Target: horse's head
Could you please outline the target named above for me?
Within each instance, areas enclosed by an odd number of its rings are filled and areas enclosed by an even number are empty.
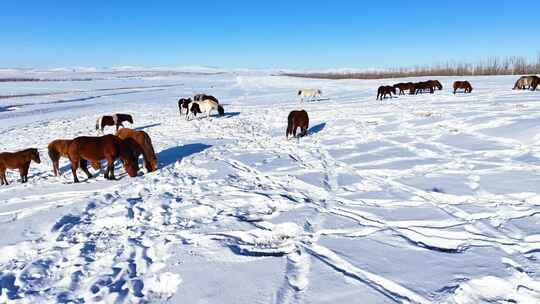
[[[130,177],[136,177],[139,169],[136,154],[137,144],[134,140],[130,138],[126,138],[126,139],[122,141],[124,147],[120,147],[120,158],[122,162],[124,168]]]
[[[436,87],[440,90],[444,89],[443,88],[442,84],[437,80],[435,80],[434,83]]]
[[[300,90],[297,92],[297,96],[300,96],[302,94],[302,90]]]
[[[41,162],[39,153],[37,149],[33,148],[31,149],[30,150],[30,156],[31,160],[39,164]]]
[[[131,124],[133,124],[133,119],[131,115],[127,115],[127,121]]]
[[[322,91],[319,89],[318,88],[317,93],[318,95],[322,95]]]

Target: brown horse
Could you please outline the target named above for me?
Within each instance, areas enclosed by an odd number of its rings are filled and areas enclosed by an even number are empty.
[[[308,113],[304,110],[299,111],[291,111],[288,117],[288,123],[286,131],[286,138],[288,139],[291,134],[294,138],[296,135],[297,128],[301,128],[301,132],[298,137],[302,137],[307,135],[307,131],[309,126],[309,120]]]
[[[145,165],[145,167],[149,173],[157,170],[157,160],[152,143],[151,139],[147,133],[143,131],[136,131],[131,129],[125,128],[121,128],[115,135],[124,140],[129,138],[135,140],[134,156],[137,160],[142,153]]]
[[[434,89],[437,88],[438,90],[442,90],[443,88],[442,84],[437,80],[429,80],[428,82],[431,84]]]
[[[18,169],[20,173],[22,183],[26,183],[28,180],[28,172],[31,161],[33,161],[39,164],[41,162],[38,150],[34,148],[30,148],[25,150],[13,153],[7,152],[0,153],[0,179],[1,185],[8,185],[8,182],[6,178],[6,169]]]
[[[435,89],[442,90],[443,88],[442,84],[437,80],[427,80],[429,81],[419,82],[414,84],[415,89],[414,94],[424,93],[427,91],[432,94],[433,94]],[[412,90],[410,94],[413,94]]]
[[[395,89],[399,89],[399,95],[405,95],[405,92],[403,92],[408,90],[410,93],[412,89],[413,91],[414,89],[414,83],[410,82],[406,83],[400,83],[396,84],[393,86]]]
[[[209,99],[219,104],[219,100],[215,97],[211,95],[202,94],[198,94],[193,97],[194,102],[195,101],[201,101]]]
[[[48,154],[53,164],[53,171],[55,176],[58,176],[59,172],[59,161],[61,157],[69,158],[68,152],[70,143],[73,141],[71,140],[62,139],[58,139],[53,141],[48,145]]]
[[[415,84],[415,92],[414,94],[424,93],[427,91],[432,94],[434,93],[434,88],[433,84],[429,81],[424,81],[426,82],[419,82]]]
[[[75,183],[79,182],[76,172],[81,160],[83,160],[81,168],[87,175],[90,179],[91,175],[86,166],[86,161],[98,162],[104,158],[107,162],[107,167],[105,173],[105,179],[115,180],[114,171],[114,161],[119,158],[122,162],[125,169],[129,176],[133,177],[137,176],[138,166],[134,156],[134,152],[130,146],[117,136],[108,134],[100,137],[76,137],[69,146],[68,153],[71,163],[71,167]]]
[[[70,142],[71,144],[72,140],[61,139],[57,139],[48,144],[48,154],[53,164],[53,171],[55,176],[59,176],[59,161],[61,157],[69,158],[69,153],[68,153]],[[101,167],[99,162],[92,162],[91,165],[95,170],[99,170]],[[80,162],[81,167],[84,165]]]
[[[178,100],[178,106],[180,114],[181,116],[182,112],[182,109],[185,109],[187,113],[189,106],[189,105],[192,101],[192,99],[190,98],[182,98]]]
[[[127,114],[123,114],[117,113],[118,114],[110,115],[106,115],[99,118],[96,122],[96,131],[99,130],[103,133],[104,128],[107,126],[116,126],[116,130],[118,130],[120,126],[124,127],[122,123],[127,121],[131,124],[133,124],[133,119],[131,115]]]
[[[378,89],[377,96],[377,100],[383,100],[384,97],[385,99],[387,95],[390,95],[390,98],[392,98],[392,94],[396,95],[396,88],[392,86],[380,86]]]
[[[454,90],[453,94],[454,93],[455,95],[458,89],[463,89],[464,91],[464,93],[471,93],[473,89],[472,86],[469,81],[455,81],[453,85]]]

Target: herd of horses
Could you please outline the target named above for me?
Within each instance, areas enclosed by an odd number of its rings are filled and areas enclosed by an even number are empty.
[[[128,114],[117,113],[112,115],[101,116],[96,122],[95,130],[101,132],[103,136],[82,136],[71,139],[58,139],[50,142],[47,148],[49,156],[52,162],[54,175],[59,176],[59,162],[62,157],[69,159],[74,182],[78,183],[77,171],[79,167],[89,178],[93,177],[88,168],[88,162],[96,170],[101,170],[101,161],[106,160],[105,179],[115,180],[114,167],[114,162],[119,159],[128,175],[134,177],[138,175],[139,169],[138,160],[142,154],[145,169],[149,172],[157,171],[157,160],[150,136],[145,131],[125,128],[123,122],[133,123],[133,117]],[[29,167],[32,161],[39,164],[41,161],[38,149],[32,148],[16,152],[6,152],[0,153],[0,185],[8,185],[6,169],[19,170],[22,183],[27,183]],[[185,110],[186,121],[204,112],[208,118],[212,111],[217,111],[219,117],[223,117],[225,113],[223,107],[213,95],[199,94],[192,97],[178,99],[178,106],[181,116]],[[405,95],[406,90],[411,95],[429,92],[433,94],[435,90],[442,90],[444,86],[437,80],[430,80],[422,82],[412,83],[399,83],[392,86],[382,86],[378,88],[377,99],[381,100],[392,94]],[[305,110],[296,110],[289,113],[286,131],[286,138],[292,137],[297,138],[307,135],[309,126],[309,116]],[[540,85],[540,76],[523,76],[516,81],[513,89],[530,90],[536,90]],[[319,89],[304,89],[298,91],[297,96],[301,97],[301,102],[306,98],[320,97],[323,92]],[[471,93],[473,88],[469,81],[455,81],[453,85],[454,95],[459,89],[466,93]],[[112,126],[116,128],[116,134],[103,134],[106,126]],[[301,133],[296,134],[299,128]]]
[[[391,86],[380,86],[377,91],[377,100],[382,100],[388,97],[392,98],[395,95],[405,95],[407,90],[409,95],[415,95],[428,92],[432,94],[437,90],[442,90],[443,88],[442,84],[437,80],[429,80],[427,81],[419,82],[415,83],[411,82],[405,83],[398,83]],[[521,76],[516,82],[513,89],[519,89],[523,90],[528,89],[534,91],[540,86],[540,77],[534,75],[529,76]],[[472,93],[473,87],[469,81],[455,81],[453,84],[453,94],[457,94],[458,90],[463,90],[464,93]],[[398,89],[400,93],[397,93]]]

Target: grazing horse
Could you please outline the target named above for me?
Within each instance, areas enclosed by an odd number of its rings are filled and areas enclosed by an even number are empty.
[[[61,139],[57,139],[48,144],[48,154],[53,164],[53,171],[55,176],[59,176],[59,161],[61,157],[69,158],[69,153],[68,153],[70,142],[71,144],[72,140]],[[92,162],[92,167],[96,170],[100,169],[100,162]]]
[[[308,114],[304,109],[299,111],[291,111],[288,116],[288,123],[286,131],[286,138],[288,139],[291,134],[294,138],[296,135],[297,128],[301,128],[301,132],[298,137],[302,137],[307,135],[307,131],[309,126],[309,119]]]
[[[104,128],[107,126],[116,126],[116,130],[118,130],[120,126],[124,127],[122,123],[126,121],[130,123],[131,124],[133,124],[133,119],[131,115],[127,114],[122,114],[116,113],[118,114],[110,115],[106,115],[99,118],[96,122],[96,131],[99,130],[103,133]]]
[[[190,112],[195,115],[194,111],[194,107],[198,107],[199,108],[198,113],[206,113],[208,119],[212,110],[217,110],[220,117],[223,117],[225,113],[224,112],[224,108],[218,103],[213,100],[209,99],[206,99],[202,101],[193,101],[193,102],[189,104],[189,110],[187,114],[186,115],[186,119],[189,119],[189,114]]]
[[[182,109],[185,109],[187,113],[189,106],[189,105],[192,101],[192,99],[190,98],[182,98],[178,100],[178,106],[180,114],[181,116],[182,112]]]
[[[219,100],[215,97],[211,95],[201,94],[196,94],[198,95],[194,95],[193,100],[196,101],[203,101],[207,99],[211,100],[219,104]]]
[[[424,82],[419,82],[415,84],[415,90],[414,94],[425,93],[423,92],[429,91],[432,95],[434,92],[434,87],[432,82],[430,81],[426,81]]]
[[[533,88],[534,83],[538,80],[538,77],[536,76],[522,76],[517,80],[513,89],[521,89],[519,90],[529,89]],[[536,89],[536,86],[534,86],[534,89]]]
[[[137,131],[127,128],[121,128],[115,135],[124,140],[129,139],[127,138],[135,140],[134,155],[136,161],[142,153],[144,162],[146,168],[148,172],[152,172],[157,170],[157,160],[152,143],[151,139],[147,133],[143,131]]]
[[[26,183],[28,180],[28,172],[31,161],[33,161],[39,164],[41,162],[38,150],[34,148],[30,148],[22,151],[12,153],[6,152],[0,153],[0,185],[8,185],[8,182],[6,178],[6,169],[18,169],[20,173],[22,183]]]
[[[460,89],[464,89],[464,93],[471,93],[473,89],[472,86],[469,81],[455,81],[453,85],[454,91],[453,93],[456,94],[457,90]]]
[[[414,91],[414,83],[410,82],[407,83],[400,83],[396,84],[393,86],[395,89],[399,89],[399,95],[405,95],[405,92],[403,91],[409,90],[410,93],[413,89]]]
[[[322,94],[322,91],[319,89],[302,89],[297,92],[297,96],[300,96],[302,103],[304,100],[304,98],[308,98],[310,102],[311,101],[315,98],[320,98]]]
[[[390,95],[390,98],[392,98],[392,94],[396,95],[396,88],[392,86],[381,86],[378,88],[377,95],[377,100],[383,100],[384,97],[385,99],[387,95]]]
[[[137,176],[138,166],[134,156],[134,152],[128,144],[123,140],[116,136],[110,134],[99,137],[77,137],[69,144],[68,155],[71,162],[71,168],[75,183],[79,182],[76,172],[80,164],[82,164],[81,168],[87,175],[90,179],[92,177],[86,166],[86,161],[94,162],[98,162],[104,158],[107,162],[107,167],[105,173],[105,178],[111,180],[115,180],[114,171],[114,161],[119,158],[122,162],[125,169],[129,176],[133,177]]]
[[[428,82],[431,84],[433,88],[437,88],[438,90],[442,90],[443,88],[442,84],[437,80],[429,80]]]

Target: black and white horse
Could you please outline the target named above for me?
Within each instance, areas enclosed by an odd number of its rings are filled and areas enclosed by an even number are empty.
[[[213,110],[219,111],[218,112],[219,116],[222,117],[224,116],[224,108],[217,102],[213,100],[209,99],[205,99],[201,101],[194,101],[189,104],[188,112],[186,114],[186,118],[188,121],[190,117],[190,113],[191,113],[195,116],[196,115],[195,108],[198,107],[198,112],[201,113],[206,113],[208,119],[210,115]]]

